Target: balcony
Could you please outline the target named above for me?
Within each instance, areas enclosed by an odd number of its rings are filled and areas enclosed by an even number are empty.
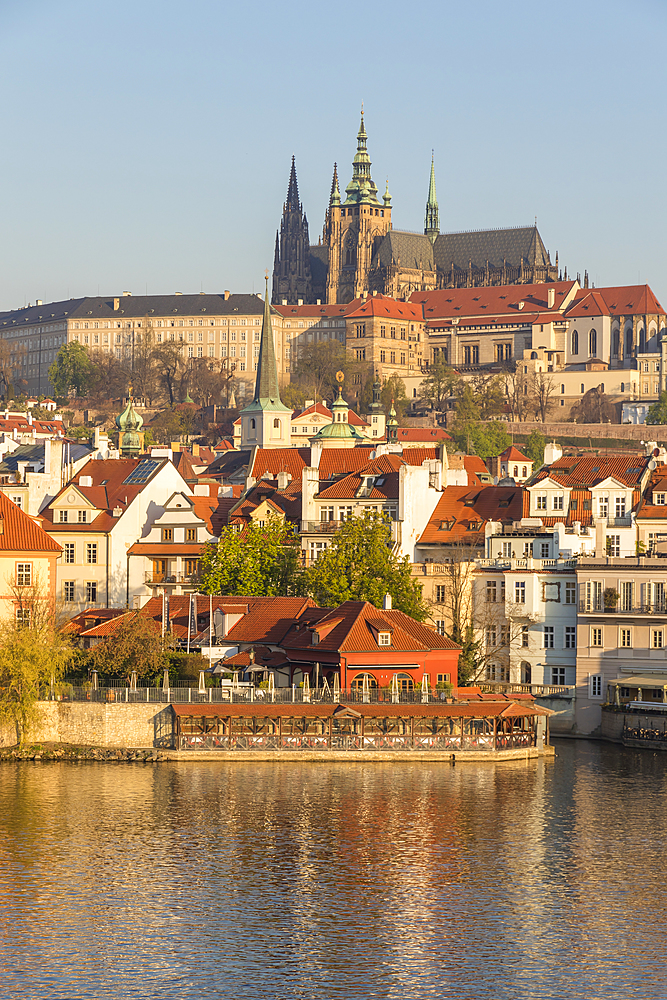
[[[346,522],[342,520],[328,520],[324,521],[301,521],[301,532],[304,533],[326,534],[335,532]]]
[[[631,514],[628,514],[620,516],[607,516],[607,527],[631,527],[633,522]]]
[[[563,570],[574,569],[577,565],[577,558],[534,558],[530,556],[520,558],[512,557],[479,558],[475,560],[475,566],[481,569],[487,568],[517,570],[526,570],[559,569]]]
[[[144,582],[145,586],[159,586],[196,585],[199,583],[199,574],[174,574],[146,572]]]
[[[604,607],[602,599],[599,601],[591,601],[581,600],[579,603],[579,612],[586,614],[597,614],[633,615],[637,616],[642,615],[662,616],[667,615],[667,601],[646,605],[637,605],[627,606],[619,604],[612,607]]]

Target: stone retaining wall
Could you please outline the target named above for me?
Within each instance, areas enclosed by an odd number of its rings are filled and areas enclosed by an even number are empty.
[[[154,748],[156,739],[156,728],[159,724],[158,718],[165,710],[165,705],[147,704],[118,704],[56,701],[38,703],[39,720],[27,736],[31,743],[79,744],[100,747],[121,747]],[[11,725],[4,725],[0,730],[0,747],[14,746],[17,742],[15,733]]]

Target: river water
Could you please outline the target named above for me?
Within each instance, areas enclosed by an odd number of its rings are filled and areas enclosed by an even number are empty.
[[[502,764],[189,763],[156,765],[37,763],[0,764],[0,995],[4,998],[314,998],[455,998],[459,1000],[542,998],[667,998],[667,948],[665,832],[667,825],[667,757],[589,742],[559,742],[556,759]]]

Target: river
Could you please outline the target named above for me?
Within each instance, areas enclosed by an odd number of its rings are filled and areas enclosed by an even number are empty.
[[[0,765],[0,996],[13,1000],[100,998],[295,998],[299,1000],[445,998],[460,1000],[520,1000],[524,998],[661,998],[667,997],[667,933],[664,846],[667,817],[667,756],[590,742],[559,741],[556,759],[502,764],[195,763],[133,764],[15,763]]]

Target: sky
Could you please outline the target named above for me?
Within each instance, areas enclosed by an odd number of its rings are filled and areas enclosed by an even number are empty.
[[[312,243],[320,235],[336,160],[342,187],[349,183],[362,99],[374,179],[382,193],[388,177],[395,228],[422,231],[433,149],[442,232],[537,223],[548,250],[572,276],[585,271],[596,286],[647,282],[667,306],[666,152],[664,54],[667,42],[667,4],[662,0],[562,0],[547,7],[523,0],[423,1],[415,7],[392,0],[331,4],[296,1],[229,3],[212,0],[0,0],[0,310],[89,294],[262,291],[286,194],[291,157],[295,155],[301,198],[309,220]]]

